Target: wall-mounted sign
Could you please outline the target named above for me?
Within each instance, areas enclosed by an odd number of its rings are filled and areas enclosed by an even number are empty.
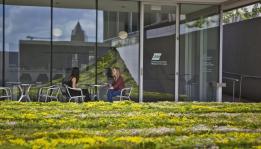
[[[162,53],[154,53],[152,59],[152,61],[159,61],[161,57]]]
[[[160,65],[164,66],[168,65],[167,62],[168,61],[161,61],[161,59],[162,53],[154,53],[151,60],[151,65]]]

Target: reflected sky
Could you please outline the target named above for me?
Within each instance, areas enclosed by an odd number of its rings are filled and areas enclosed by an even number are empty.
[[[51,24],[50,17],[51,15],[50,8],[46,7],[22,6],[6,5],[6,21],[5,19],[6,28],[5,29],[6,51],[18,51],[19,44],[19,40],[29,40],[27,36],[35,37],[35,39],[40,40],[50,40],[50,30]],[[78,21],[79,21],[85,33],[86,38],[88,42],[96,42],[96,11],[93,9],[75,9],[53,8],[53,24],[54,34],[53,39],[56,41],[71,41],[71,33]],[[103,12],[99,10],[98,15],[98,42],[103,42]]]

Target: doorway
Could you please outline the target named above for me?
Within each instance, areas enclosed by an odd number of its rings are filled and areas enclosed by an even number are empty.
[[[143,100],[146,101],[163,101],[161,100],[175,101],[175,63],[176,29],[176,5],[169,5],[149,3],[145,3],[141,6],[143,6],[143,35],[143,56],[140,58],[143,63]]]

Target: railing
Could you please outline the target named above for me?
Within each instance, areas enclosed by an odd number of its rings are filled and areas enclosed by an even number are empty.
[[[196,81],[196,76],[195,74],[191,74],[187,73],[188,74],[181,74],[179,75],[180,79],[184,79],[185,83],[185,93],[188,97],[189,100],[198,99],[198,97],[196,94],[192,94],[195,92],[195,88],[196,90],[198,86],[199,88],[199,82]]]
[[[223,77],[223,79],[229,80],[233,82],[233,96],[234,96],[235,88],[235,82],[239,82],[239,101],[241,100],[242,96],[242,85],[243,79],[260,79],[261,81],[261,76],[257,76],[242,74],[230,72],[223,72],[223,74],[232,75],[232,76],[236,76],[235,78],[233,77]],[[234,101],[234,97],[233,98]]]
[[[233,101],[235,101],[235,88],[236,82],[239,82],[239,79],[232,78],[228,77],[223,77],[223,79],[227,80],[232,81],[233,85],[233,92],[232,90],[233,96]]]

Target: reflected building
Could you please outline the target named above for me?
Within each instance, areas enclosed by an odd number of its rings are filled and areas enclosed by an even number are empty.
[[[104,82],[105,78],[102,71],[107,68],[115,66],[120,67],[128,85],[134,88],[134,98],[140,101],[157,101],[161,100],[180,101],[222,101],[222,92],[224,84],[222,61],[229,61],[229,66],[239,67],[231,64],[232,59],[229,55],[234,55],[242,46],[235,41],[234,53],[227,54],[222,58],[222,48],[226,51],[232,50],[231,45],[234,35],[225,43],[220,35],[223,31],[221,7],[226,10],[250,4],[246,1],[236,2],[232,0],[200,0],[162,1],[152,0],[147,2],[130,0],[121,1],[115,0],[89,0],[83,1],[77,0],[73,1],[59,0],[34,2],[23,0],[18,1],[6,0],[3,6],[5,24],[3,36],[3,49],[6,53],[6,64],[1,76],[4,83],[10,81],[43,82],[56,84],[59,78],[63,78],[72,67],[79,67],[81,71],[81,85]],[[28,39],[23,38],[31,34],[40,37],[49,37],[44,39],[32,37]],[[228,66],[224,64],[224,70],[233,72]],[[224,31],[229,32],[234,30],[224,26]],[[251,35],[257,33],[255,29]],[[62,30],[66,33],[58,33]],[[253,60],[252,55],[249,61]],[[246,68],[247,72],[252,72]],[[51,31],[57,31],[52,34]],[[239,43],[245,43],[245,40]]]
[[[5,69],[8,73],[8,75],[4,77],[6,77],[6,82],[13,81],[18,81],[19,63],[19,53],[14,51],[6,51],[5,54]],[[0,56],[2,59],[3,55],[3,52],[0,52]],[[1,67],[3,64],[3,63],[1,60],[0,63]],[[2,78],[0,78],[0,82],[2,82]],[[0,71],[2,74],[2,68]]]
[[[71,34],[71,41],[53,41],[52,45],[54,50],[53,54],[55,57],[52,62],[53,75],[53,79],[57,79],[65,76],[67,70],[73,67],[78,67],[82,70],[86,69],[90,65],[95,63],[95,42],[89,42],[86,40],[86,36],[84,31],[81,26],[80,22],[77,23]],[[19,47],[20,71],[21,75],[20,76],[20,81],[31,82],[44,82],[44,83],[48,82],[50,75],[49,73],[51,68],[50,58],[51,52],[50,41],[40,40],[19,40]],[[110,46],[105,43],[99,43],[98,46],[99,47],[98,52],[98,57],[105,55],[106,51]]]

